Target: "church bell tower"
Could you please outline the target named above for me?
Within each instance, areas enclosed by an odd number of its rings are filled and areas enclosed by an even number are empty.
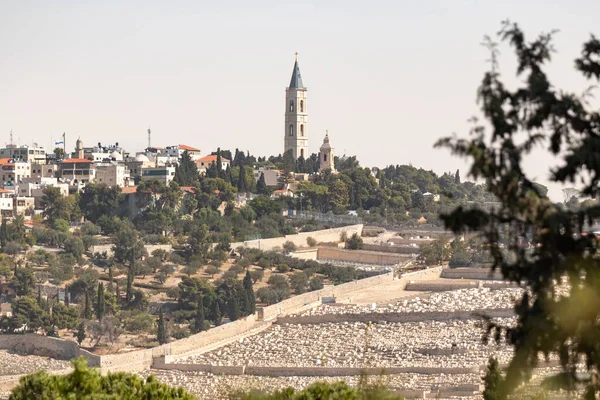
[[[291,150],[294,159],[301,157],[305,158],[309,157],[308,150],[307,107],[307,89],[303,84],[297,59],[298,53],[296,55],[292,76],[289,87],[286,90],[286,99],[284,148],[284,152]]]

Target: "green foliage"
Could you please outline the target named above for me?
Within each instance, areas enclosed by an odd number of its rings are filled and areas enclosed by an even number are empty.
[[[294,243],[290,241],[286,241],[282,246],[283,250],[286,254],[292,253],[292,252],[296,251],[297,247]]]
[[[10,330],[13,331],[20,328],[24,325],[26,325],[26,332],[35,332],[44,326],[44,320],[48,316],[33,297],[23,296],[12,301],[13,315],[9,321]]]
[[[52,325],[59,329],[72,329],[76,327],[78,323],[79,319],[79,310],[75,307],[70,307],[62,303],[56,303],[52,308],[52,312],[51,321]]]
[[[393,394],[384,388],[377,386],[361,388],[351,388],[344,382],[336,382],[332,383],[322,382],[317,382],[301,390],[297,391],[292,388],[288,388],[268,393],[255,391],[248,393],[237,393],[233,398],[239,400],[303,400],[307,399],[318,400],[403,400],[403,397]]]
[[[323,282],[323,278],[319,276],[315,276],[310,280],[309,285],[311,291],[323,289],[324,285]]]
[[[438,146],[448,147],[455,154],[469,159],[471,177],[485,181],[486,187],[499,203],[489,210],[460,208],[442,216],[444,223],[456,233],[477,231],[481,233],[493,262],[493,268],[499,270],[506,280],[517,283],[525,289],[515,305],[517,323],[508,327],[489,322],[488,335],[495,338],[505,337],[514,349],[514,356],[507,368],[502,388],[506,394],[526,380],[542,355],[558,354],[564,374],[574,377],[578,363],[584,363],[592,375],[597,375],[600,367],[598,287],[599,277],[598,241],[596,235],[586,233],[599,221],[600,205],[576,210],[552,203],[526,173],[522,164],[523,160],[541,156],[536,152],[541,146],[557,160],[548,169],[550,179],[563,185],[578,182],[582,195],[597,198],[600,190],[600,169],[597,162],[597,147],[600,142],[600,113],[579,95],[562,91],[550,82],[545,70],[553,50],[553,33],[540,35],[529,42],[517,24],[505,22],[498,36],[515,50],[517,86],[512,90],[502,82],[498,67],[498,50],[489,38],[488,45],[492,54],[492,68],[484,76],[478,94],[485,123],[476,122],[468,139],[446,138],[439,141]],[[583,44],[581,56],[575,60],[575,69],[587,79],[597,82],[600,77],[600,41],[593,37]],[[595,380],[585,383],[585,398],[597,398],[600,387]]]
[[[301,294],[305,292],[308,285],[308,277],[304,271],[296,271],[290,278],[290,285],[296,294]]]
[[[308,246],[311,247],[315,247],[317,244],[317,240],[312,237],[307,237],[306,241]]]
[[[356,233],[353,233],[351,237],[346,241],[346,248],[348,249],[355,250],[362,249],[363,245],[363,238]]]
[[[98,369],[88,368],[86,360],[82,357],[71,362],[75,370],[69,374],[52,376],[43,371],[22,377],[18,386],[13,389],[9,398],[11,400],[48,399],[64,399],[71,398],[96,400],[105,399],[133,400],[146,399],[169,400],[176,399],[193,400],[193,396],[187,393],[181,388],[173,388],[161,383],[152,376],[144,380],[136,375],[128,373],[119,373],[102,375]]]
[[[164,344],[168,342],[168,335],[167,328],[162,309],[162,307],[159,312],[159,316],[157,326],[157,340],[160,345]]]
[[[174,181],[180,186],[191,186],[195,184],[199,180],[199,176],[198,169],[195,162],[192,160],[191,156],[186,149],[182,154],[176,167]]]
[[[104,184],[98,184],[88,183],[80,194],[79,205],[83,215],[88,221],[95,223],[103,216],[110,217],[114,215],[118,210],[119,205],[121,201],[119,187],[110,187]]]
[[[144,332],[149,332],[153,331],[153,327],[155,321],[153,317],[143,312],[139,313],[139,312],[128,318],[124,320],[124,326],[127,331],[134,334],[138,334]]]
[[[96,315],[98,320],[100,320],[104,317],[105,313],[105,299],[104,286],[101,282],[98,286],[97,298],[96,303]]]
[[[503,379],[499,366],[498,361],[494,358],[490,357],[487,367],[486,373],[483,379],[485,387],[483,394],[484,400],[503,400],[506,396],[502,392],[501,386]]]
[[[430,243],[421,245],[420,248],[419,260],[426,265],[440,265],[444,262],[449,260],[451,256],[451,251],[450,247],[448,243],[448,239],[444,237],[439,237]]]
[[[76,335],[77,342],[79,346],[80,346],[87,336],[85,329],[85,324],[83,321],[79,323],[78,329]]]
[[[245,276],[243,280],[243,285],[245,294],[247,301],[247,310],[245,310],[247,314],[254,314],[256,310],[256,303],[255,294],[253,288],[253,282],[251,276],[250,271],[247,270]]]

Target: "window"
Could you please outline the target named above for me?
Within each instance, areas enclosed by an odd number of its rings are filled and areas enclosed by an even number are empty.
[[[304,136],[304,128],[302,123],[300,126],[300,136]]]
[[[289,134],[289,136],[293,136],[293,125],[290,125]]]
[[[294,111],[294,104],[293,100],[290,100],[289,111],[292,112]]]
[[[328,161],[327,160],[327,154],[324,154],[323,159],[324,162]]]
[[[301,149],[300,152],[300,156],[304,158],[304,149]]]
[[[303,100],[300,100],[300,112],[304,112],[304,107]]]

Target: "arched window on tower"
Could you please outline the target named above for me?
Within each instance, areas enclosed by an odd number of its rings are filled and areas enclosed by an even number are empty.
[[[292,112],[294,111],[294,104],[293,100],[290,100],[289,111]]]
[[[294,132],[293,134],[293,125],[290,125],[289,130],[289,136],[293,136]]]
[[[303,100],[300,100],[300,112],[304,112],[304,105]]]
[[[304,127],[302,123],[300,126],[300,136],[302,136],[303,138],[304,134]]]
[[[326,162],[327,162],[327,155],[325,152],[323,156],[323,161]]]
[[[304,149],[301,149],[300,152],[300,156],[304,158]]]

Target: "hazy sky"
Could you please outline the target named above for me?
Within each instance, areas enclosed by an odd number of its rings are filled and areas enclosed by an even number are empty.
[[[183,143],[201,148],[205,154],[219,147],[246,149],[257,155],[280,154],[283,146],[284,91],[291,77],[294,52],[298,51],[303,80],[308,89],[310,152],[317,152],[327,128],[337,154],[357,155],[363,165],[411,164],[441,173],[460,168],[466,173],[464,162],[431,147],[438,137],[454,133],[467,134],[469,117],[477,113],[475,91],[485,70],[488,54],[480,44],[485,34],[495,34],[506,17],[518,23],[531,35],[557,28],[561,30],[556,39],[557,54],[549,71],[556,86],[580,93],[587,85],[571,68],[583,42],[592,32],[599,34],[600,1],[505,0],[339,1],[28,1],[0,1],[0,141],[8,142],[10,129],[21,143],[37,142],[48,146],[65,131],[70,149],[79,135],[85,144],[118,142],[133,153],[146,147],[148,125],[153,131],[152,145],[161,146]],[[549,158],[528,159],[532,174],[545,183]],[[502,74],[513,76],[513,57],[504,45],[501,60]],[[560,190],[553,188],[554,197],[560,196]]]

